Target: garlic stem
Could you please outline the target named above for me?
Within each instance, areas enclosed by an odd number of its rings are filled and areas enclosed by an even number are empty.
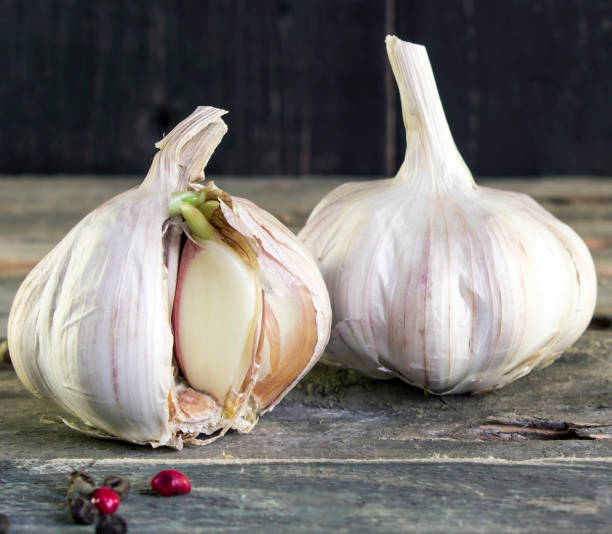
[[[171,193],[168,212],[169,216],[176,216],[181,213],[180,206],[184,203],[196,206],[196,207],[206,201],[206,191],[180,191],[182,192]]]
[[[474,180],[458,151],[451,134],[437,89],[432,69],[424,46],[404,42],[394,36],[389,36],[385,39],[389,60],[399,88],[403,118],[406,131],[406,152],[405,159],[395,179],[396,184],[409,178],[425,174],[430,187],[441,188],[458,181],[475,188]],[[414,172],[415,167],[421,167],[419,174]]]

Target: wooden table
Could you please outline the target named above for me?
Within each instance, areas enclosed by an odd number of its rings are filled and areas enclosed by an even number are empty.
[[[597,264],[600,291],[595,321],[582,338],[552,366],[531,374],[501,390],[482,396],[431,397],[398,381],[372,381],[352,372],[317,366],[271,414],[265,415],[250,435],[231,434],[210,445],[179,452],[88,438],[58,424],[41,423],[41,416],[59,413],[50,403],[33,397],[22,387],[9,363],[0,363],[0,488],[0,512],[10,515],[13,532],[92,532],[94,528],[73,526],[64,503],[66,476],[73,468],[85,468],[97,477],[119,472],[132,480],[134,490],[119,510],[134,532],[244,532],[248,531],[285,532],[551,532],[612,532],[612,311],[612,179],[496,180],[494,186],[528,192],[557,216],[571,225],[587,240]],[[138,182],[133,178],[6,177],[0,180],[0,336],[6,336],[6,319],[12,298],[24,275],[82,215],[106,199]],[[249,198],[273,212],[293,229],[299,228],[316,202],[343,179],[220,179],[216,182],[229,191]],[[189,495],[167,500],[152,495],[147,483],[156,471],[170,467],[182,470],[190,476],[194,489]]]

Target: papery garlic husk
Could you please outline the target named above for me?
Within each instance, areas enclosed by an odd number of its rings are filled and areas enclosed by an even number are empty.
[[[443,110],[425,48],[390,36],[386,40],[388,55],[400,92],[407,142],[405,161],[395,178],[341,185],[317,204],[300,236],[318,261],[331,296],[333,314],[332,335],[325,356],[370,376],[382,378],[396,377],[436,394],[477,393],[498,388],[554,360],[583,333],[593,313],[596,296],[596,275],[588,248],[576,234],[526,195],[477,186],[454,144]]]
[[[271,409],[316,362],[327,342],[331,317],[328,295],[316,264],[299,240],[270,214],[246,200],[231,196],[209,183],[202,186],[203,168],[226,131],[222,110],[201,106],[156,145],[159,150],[143,183],[103,204],[84,218],[28,275],[16,294],[9,318],[8,339],[15,370],[29,391],[49,399],[80,420],[65,420],[72,427],[96,436],[181,448],[184,443],[201,443],[200,433],[220,435],[230,428],[245,432],[251,429],[260,414]],[[173,355],[174,338],[171,323],[180,254],[185,242],[193,244],[181,217],[168,217],[170,195],[174,192],[205,187],[218,207],[210,217],[215,243],[221,243],[247,264],[256,288],[257,314],[250,329],[248,364],[224,399],[216,399],[207,392],[194,389],[179,370]],[[198,325],[203,344],[207,343],[207,323]],[[295,322],[282,321],[282,309],[289,309]]]

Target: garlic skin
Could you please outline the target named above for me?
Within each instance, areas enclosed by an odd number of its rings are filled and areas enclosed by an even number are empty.
[[[298,239],[271,215],[245,200],[235,198],[208,184],[221,199],[215,220],[247,249],[255,273],[269,284],[265,288],[271,298],[279,292],[302,304],[304,318],[310,318],[308,342],[294,352],[287,350],[282,354],[292,371],[271,389],[270,380],[254,361],[249,368],[248,381],[232,407],[220,406],[209,395],[195,390],[179,374],[173,355],[174,341],[171,320],[183,234],[183,224],[168,216],[170,193],[200,187],[193,183],[203,179],[203,168],[228,128],[220,117],[226,112],[210,107],[199,107],[156,145],[159,150],[142,185],[117,196],[84,217],[28,275],[16,294],[9,317],[8,341],[15,370],[26,387],[35,394],[51,400],[81,421],[63,421],[73,428],[95,436],[180,448],[186,443],[204,443],[196,436],[234,428],[248,433],[261,413],[271,409],[317,361],[328,339],[331,316],[328,296],[317,266]],[[265,361],[265,318],[263,312],[257,322],[258,360]],[[301,337],[301,331],[282,332],[286,338]],[[299,369],[290,363],[298,357]]]
[[[331,296],[333,315],[332,336],[325,354],[337,362],[375,378],[398,378],[436,394],[480,393],[499,388],[536,368],[550,364],[584,332],[594,311],[597,285],[593,262],[585,243],[566,225],[562,223],[526,195],[477,186],[455,146],[441,104],[425,48],[388,36],[386,41],[388,54],[400,91],[407,144],[405,160],[394,179],[345,184],[330,192],[316,207],[299,235],[318,262]]]

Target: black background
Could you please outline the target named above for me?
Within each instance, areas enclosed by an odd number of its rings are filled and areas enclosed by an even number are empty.
[[[394,174],[405,149],[398,100],[389,76],[384,41],[386,32],[426,45],[453,135],[466,161],[476,175],[612,174],[612,0],[227,0],[223,1],[179,0],[2,0],[0,23],[1,173],[145,173],[154,152],[153,143],[199,104],[227,108],[229,131],[210,164],[209,171],[227,174]]]

